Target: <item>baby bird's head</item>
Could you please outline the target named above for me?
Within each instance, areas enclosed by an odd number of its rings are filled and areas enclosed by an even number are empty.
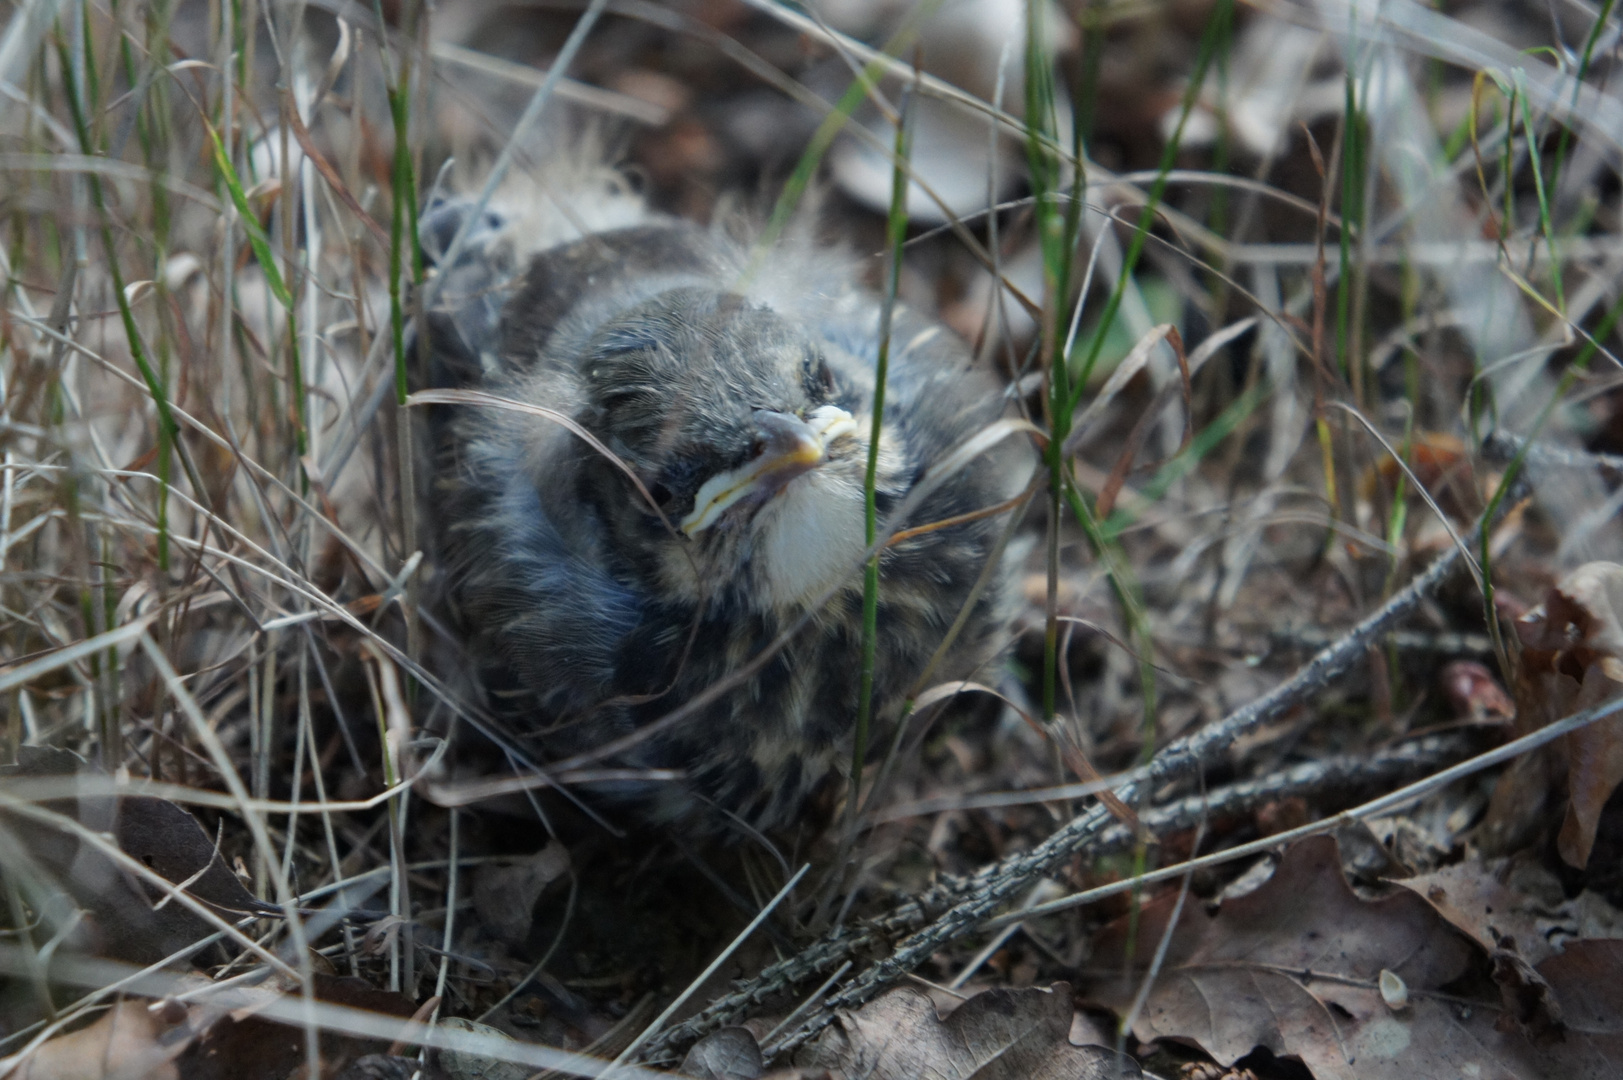
[[[750,610],[788,612],[853,574],[864,550],[863,485],[871,420],[872,387],[859,363],[787,317],[728,292],[700,286],[666,290],[600,327],[579,367],[589,407],[582,420],[642,481],[665,520],[616,471],[599,462],[592,471],[613,547],[642,572],[654,571],[659,592],[676,600],[744,603]],[[882,435],[878,501],[882,508],[905,489],[905,449],[888,428]]]

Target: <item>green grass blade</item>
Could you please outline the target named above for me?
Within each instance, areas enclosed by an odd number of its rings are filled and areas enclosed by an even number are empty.
[[[1530,167],[1534,180],[1536,199],[1539,211],[1540,229],[1550,257],[1551,282],[1555,295],[1555,303],[1558,310],[1565,313],[1566,307],[1560,262],[1551,214],[1550,194],[1545,185],[1538,147],[1539,140],[1535,136],[1533,122],[1524,86],[1525,74],[1518,71],[1517,78],[1522,104],[1523,126],[1528,145]]]
[[[216,129],[210,124],[208,130],[215,167],[240,215],[240,219],[269,288],[277,301],[291,312],[294,300],[277,266],[269,239],[247,199],[239,177],[226,152]]]
[[[1600,35],[1610,19],[1618,0],[1604,0],[1586,39],[1577,70],[1574,75],[1572,105],[1575,113],[1578,104],[1579,94],[1589,71]],[[1558,190],[1559,179],[1568,154],[1573,127],[1569,122],[1562,127],[1550,172],[1549,185],[1552,191]]]
[[[864,511],[865,545],[872,548],[877,538],[877,474],[886,397],[893,322],[908,224],[907,201],[911,148],[909,108],[913,95],[907,94],[895,131],[892,188],[886,226],[887,252],[886,281],[881,303],[873,405],[864,481]],[[852,786],[848,804],[853,821],[858,808],[862,773],[869,743],[877,645],[877,626],[881,551],[874,554],[865,566],[858,713],[853,747]]]
[[[1155,180],[1137,221],[1118,279],[1100,318],[1100,326],[1108,326],[1116,314],[1143,250],[1146,237],[1154,221],[1168,184],[1168,179],[1176,160],[1184,130],[1207,73],[1222,43],[1228,39],[1233,18],[1233,0],[1219,0],[1203,35],[1195,67],[1183,95],[1177,124],[1163,151]],[[1077,384],[1079,394],[1086,385],[1103,343],[1102,337],[1096,339],[1083,364]],[[1077,401],[1069,400],[1067,412],[1074,408]]]
[[[106,255],[113,293],[132,358],[159,412],[159,455],[167,455],[176,444],[178,426],[173,416],[166,386],[151,362],[132,311],[110,224],[110,216],[99,175],[91,170],[85,177],[101,223],[100,232]],[[86,109],[73,73],[74,65],[65,44],[59,44],[63,83],[81,151],[88,156],[96,156],[96,150],[86,116]],[[167,572],[169,567],[168,484],[161,475],[157,508],[157,559],[160,570]],[[201,494],[205,489],[184,456],[182,460],[195,490]]]

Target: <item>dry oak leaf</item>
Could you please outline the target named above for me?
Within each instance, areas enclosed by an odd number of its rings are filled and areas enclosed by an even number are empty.
[[[1474,660],[1455,660],[1444,666],[1436,680],[1457,719],[1471,723],[1490,724],[1507,724],[1513,721],[1515,714],[1515,705],[1509,694],[1500,684],[1496,676],[1483,664]]]
[[[1564,950],[1537,965],[1537,976],[1561,1007],[1562,1032],[1540,1047],[1521,1030],[1503,1030],[1512,1026],[1495,1020],[1492,1013],[1479,1011],[1463,1025],[1493,1063],[1492,1068],[1468,1075],[1486,1080],[1508,1077],[1517,1080],[1614,1080],[1623,1075],[1623,940],[1602,939],[1570,941]]]
[[[1509,1035],[1499,1044],[1503,1059],[1517,1077],[1557,1077],[1563,1080],[1612,1080],[1623,1075],[1623,939],[1570,941],[1563,951],[1539,964],[1536,970],[1561,1005],[1565,1036],[1557,1043],[1536,1051],[1525,1039]]]
[[[1321,836],[1289,848],[1272,878],[1255,891],[1226,903],[1215,917],[1189,903],[1169,943],[1166,961],[1133,1031],[1141,1039],[1161,1038],[1195,1043],[1221,1062],[1234,1062],[1258,1046],[1302,1060],[1317,1080],[1414,1080],[1421,1077],[1467,1077],[1473,1080],[1614,1080],[1623,1074],[1623,940],[1571,940],[1563,950],[1474,1000],[1452,983],[1482,985],[1481,974],[1493,970],[1486,952],[1412,891],[1397,891],[1374,901],[1361,900],[1346,884],[1333,841]],[[1147,904],[1138,926],[1139,956],[1154,952],[1173,902],[1169,895]],[[1549,1005],[1520,1018],[1503,1008],[1498,990],[1547,989]],[[1105,970],[1121,971],[1124,921],[1104,932],[1093,961]],[[1409,991],[1408,1008],[1395,1012],[1382,1001],[1377,982],[1383,968],[1402,978]],[[1139,984],[1117,980],[1099,995],[1120,1009],[1131,1002]]]
[[[187,1047],[192,1032],[178,1023],[186,1018],[186,1009],[167,1002],[154,1007],[139,1001],[121,1001],[88,1026],[47,1041],[12,1070],[0,1072],[5,1080],[180,1080],[174,1059]]]
[[[1541,910],[1539,900],[1519,892],[1501,880],[1496,870],[1475,857],[1464,862],[1392,882],[1423,897],[1449,922],[1471,936],[1485,949],[1493,949],[1505,938],[1514,939],[1517,953],[1534,965],[1556,951],[1549,944],[1537,921]]]
[[[1514,940],[1514,951],[1535,968],[1576,938],[1623,939],[1623,912],[1610,905],[1602,896],[1589,890],[1567,899],[1560,880],[1541,865],[1521,860],[1499,860],[1488,862],[1474,856],[1462,862],[1391,882],[1425,897],[1443,917],[1475,939],[1484,949],[1509,948],[1507,941]]]
[[[179,1060],[180,1080],[287,1080],[306,1063],[304,1028],[259,1016],[260,1005],[249,1005],[215,1019]],[[368,1011],[403,1020],[413,1016],[417,1005],[404,994],[377,989],[360,978],[317,973],[312,984],[319,1019],[322,1002]],[[318,1035],[318,1050],[324,1077],[337,1074],[361,1057],[380,1053],[388,1046],[384,1041],[325,1030]],[[297,995],[297,991],[266,987],[262,1002],[284,994]]]
[[[1073,1046],[1068,1039],[1073,1010],[1070,988],[1062,983],[1047,989],[993,989],[974,995],[942,1021],[928,995],[908,985],[894,989],[854,1013],[843,1013],[816,1043],[795,1058],[802,1068],[825,1069],[838,1080],[1057,1080],[1138,1080],[1143,1074],[1131,1059],[1099,1046]]]
[[[570,860],[567,850],[554,838],[544,847],[531,855],[481,866],[475,874],[473,892],[475,909],[482,923],[496,939],[513,946],[522,946],[530,932],[535,905],[546,888],[570,870]]]
[[[1623,696],[1623,565],[1594,561],[1573,571],[1548,593],[1544,602],[1515,622],[1522,645],[1522,700],[1529,704],[1530,719],[1540,726]],[[1623,779],[1623,715],[1613,715],[1565,736],[1569,806],[1558,838],[1558,851],[1568,864],[1581,868],[1587,865],[1603,807]]]
[[[1420,486],[1430,493],[1450,516],[1470,518],[1481,512],[1482,499],[1468,447],[1456,436],[1443,432],[1419,431],[1413,439],[1408,457],[1409,470]],[[1404,471],[1392,456],[1384,456],[1380,462],[1366,469],[1359,479],[1359,497],[1365,502],[1374,502],[1378,490],[1387,503],[1395,498],[1400,480],[1408,481]],[[1414,485],[1408,484],[1411,499]]]
[[[182,904],[171,902],[150,881],[142,881],[70,831],[18,815],[0,812],[0,859],[24,886],[48,922],[57,923],[76,907],[88,916],[70,941],[77,949],[140,964],[159,962],[213,932],[213,926]],[[16,765],[0,765],[0,785],[29,785],[15,790],[49,790],[50,797],[35,799],[37,806],[72,820],[92,832],[111,836],[123,853],[227,916],[248,913],[276,915],[281,911],[255,899],[231,871],[195,818],[176,803],[148,796],[110,796],[103,794],[108,777],[77,754],[59,748],[20,746]]]
[[[1165,962],[1132,1029],[1140,1040],[1172,1039],[1196,1044],[1220,1062],[1231,1064],[1262,1045],[1276,1055],[1300,1058],[1318,1080],[1408,1080],[1422,1076],[1501,1077],[1475,1037],[1461,1037],[1455,1005],[1434,993],[1484,961],[1482,951],[1413,892],[1396,892],[1373,902],[1360,899],[1345,882],[1335,841],[1318,836],[1288,848],[1273,876],[1255,891],[1225,902],[1216,916],[1188,902],[1170,940]],[[1098,999],[1124,1013],[1132,1004],[1143,976],[1142,961],[1155,952],[1177,898],[1170,892],[1146,905],[1138,922],[1136,955],[1140,960],[1130,979],[1123,979],[1128,920],[1120,919],[1101,934],[1092,963],[1113,978],[1096,989]],[[1400,977],[1410,990],[1410,1007],[1398,1015],[1384,1003],[1377,984],[1383,969]]]

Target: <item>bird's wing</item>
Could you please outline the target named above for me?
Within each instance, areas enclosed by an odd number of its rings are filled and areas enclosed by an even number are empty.
[[[524,465],[503,451],[515,447],[511,441],[491,440],[473,448],[467,461],[475,473],[457,487],[450,510],[454,520],[449,530],[463,618],[489,648],[533,690],[540,691],[548,710],[565,715],[596,705],[609,695],[619,643],[637,624],[646,600],[608,574],[600,560],[565,537]]]

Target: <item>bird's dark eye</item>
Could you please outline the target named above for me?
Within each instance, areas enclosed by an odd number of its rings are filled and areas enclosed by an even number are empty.
[[[661,469],[646,479],[646,486],[649,494],[661,511],[669,516],[691,503],[693,493],[699,484],[701,465],[699,459],[686,455],[677,455],[667,461]]]
[[[639,389],[626,389],[607,392],[600,397],[601,406],[605,413],[613,415],[635,405],[643,395]]]
[[[808,396],[817,401],[823,401],[833,396],[836,387],[833,373],[825,358],[816,353],[808,352],[803,364],[803,387]]]

